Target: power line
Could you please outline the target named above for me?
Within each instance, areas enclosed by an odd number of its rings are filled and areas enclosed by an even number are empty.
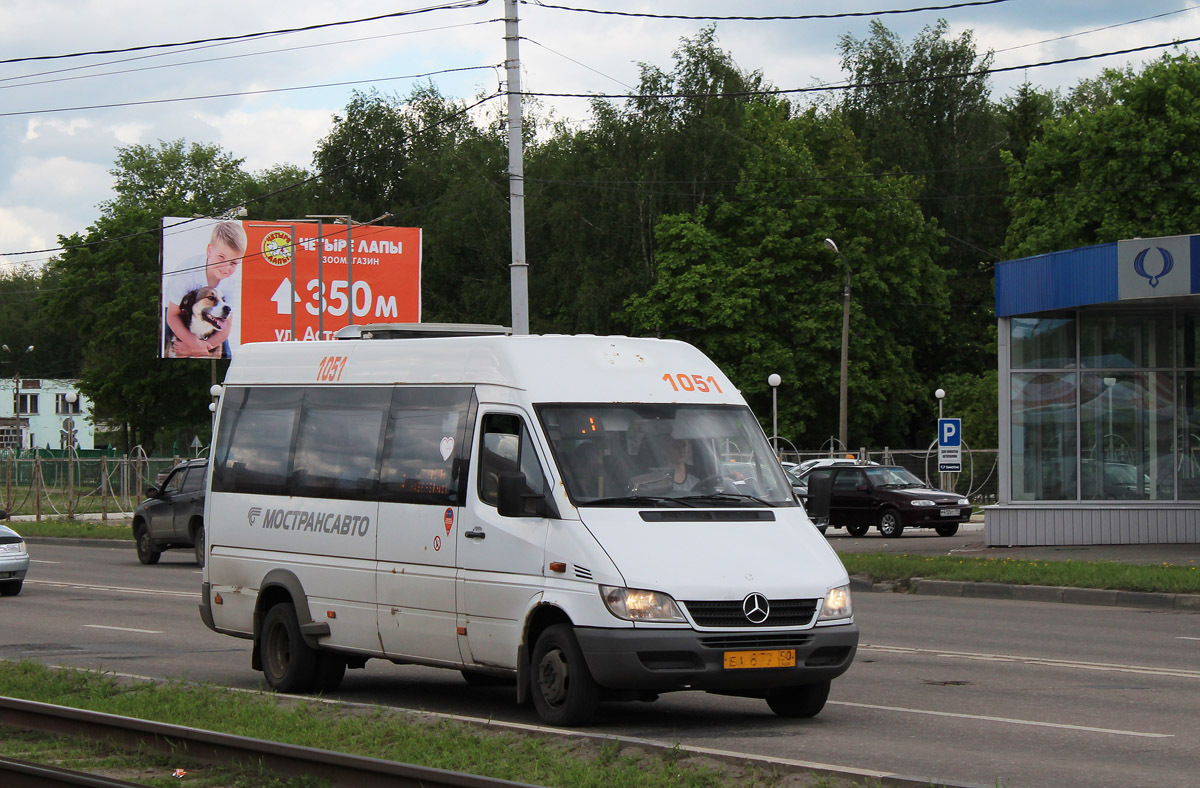
[[[639,18],[691,20],[696,21],[786,21],[884,16],[931,11],[951,10],[975,6],[985,6],[1008,2],[1010,0],[971,0],[947,5],[877,11],[848,12],[821,14],[754,16],[727,16],[662,14],[613,11],[555,5],[535,0],[519,0],[522,4],[573,12]]]
[[[161,43],[114,49],[99,50],[53,55],[31,56],[0,60],[0,65],[24,62],[62,59],[97,55],[116,54],[154,49],[181,47],[216,42],[226,42],[251,39],[260,37],[294,33],[407,16],[445,10],[457,10],[475,7],[486,4],[489,0],[462,0],[461,2],[379,15],[370,17],[297,27],[228,36],[207,38],[173,43]]]
[[[473,22],[420,29],[313,44],[267,50],[140,67],[29,82],[19,82],[15,84],[0,84],[0,90],[87,79],[171,68],[188,65],[194,65],[311,49],[397,37],[488,24],[499,20],[484,20]],[[0,83],[91,68],[106,64],[94,64],[14,77],[0,78]],[[110,63],[128,62],[161,57],[189,50],[181,50],[178,52],[157,54],[115,61]],[[225,44],[215,44],[194,49],[203,49],[227,45]]]
[[[162,230],[171,229],[195,222],[200,219],[207,219],[212,217],[194,217],[174,224],[167,228],[156,228],[98,240],[44,249],[13,252],[0,252],[0,258],[42,254],[48,254],[103,245],[151,235],[156,235]],[[369,153],[362,156],[349,160],[328,171],[319,172],[309,177],[267,193],[255,197],[238,205],[244,205],[250,202],[258,202],[300,187],[357,163]],[[506,94],[499,91],[460,108],[410,135],[414,137],[438,127],[487,103]],[[215,211],[219,215],[226,211]]]
[[[348,86],[367,82],[372,83],[389,81],[419,79],[436,75],[477,70],[494,70],[502,68],[502,64],[496,64],[444,69],[417,74],[343,81],[313,85],[233,92],[114,103],[17,111],[0,113],[0,117],[4,117],[138,106],[152,105],[190,101],[258,95]]]
[[[864,89],[968,77],[981,77],[987,75],[1083,61],[1181,45],[1200,41],[1200,36],[1143,46],[1022,65],[982,69],[929,76],[840,85],[826,85],[802,88],[786,88],[706,93],[625,94],[524,92],[523,96],[546,98],[629,99],[656,99],[773,96],[795,94]]]

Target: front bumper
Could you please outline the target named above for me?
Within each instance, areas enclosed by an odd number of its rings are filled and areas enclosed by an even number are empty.
[[[29,557],[27,552],[23,554],[10,554],[0,555],[0,581],[19,580],[23,580],[27,572],[29,564]]]
[[[797,631],[703,632],[687,629],[647,629],[615,630],[579,627],[575,632],[591,673],[598,684],[608,689],[659,692],[691,689],[760,697],[770,690],[833,679],[849,669],[857,647],[860,632],[855,624],[847,624]],[[797,654],[795,667],[733,670],[724,668],[725,651],[792,649]]]
[[[906,526],[919,526],[932,527],[943,524],[962,524],[970,521],[972,510],[969,506],[956,507],[940,506],[933,507],[911,507],[900,509],[901,519]],[[944,516],[940,513],[946,510],[956,511],[954,516]]]

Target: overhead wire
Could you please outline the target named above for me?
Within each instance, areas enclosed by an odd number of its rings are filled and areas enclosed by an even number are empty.
[[[14,58],[0,59],[0,65],[24,62],[63,59],[97,55],[116,54],[157,49],[183,47],[206,43],[239,41],[276,35],[303,32],[401,17],[446,10],[458,10],[485,5],[490,0],[461,0],[454,3],[377,15],[369,17],[266,31],[226,36],[204,38],[172,43],[161,43],[119,48],[49,55],[27,56]]]
[[[0,84],[0,90],[49,84],[157,70],[283,53],[334,46],[350,43],[359,43],[422,33],[435,32],[492,23],[499,20],[492,19],[472,22],[347,39],[336,41],[311,44],[215,57],[103,72],[12,84]],[[0,83],[36,76],[43,76],[96,67],[92,65],[15,77],[0,78]],[[172,52],[139,57],[115,62],[125,62],[162,57],[180,52]],[[214,44],[194,49],[205,49],[229,44]]]
[[[606,10],[557,5],[535,0],[519,0],[522,4],[563,11],[636,18],[665,19],[673,19],[695,21],[798,21],[824,19],[835,19],[894,15],[933,11],[952,10],[976,6],[989,6],[1008,2],[1011,0],[970,0],[938,6],[927,6],[915,8],[874,11],[825,13],[820,14],[754,16],[736,15],[727,16],[668,14]]]

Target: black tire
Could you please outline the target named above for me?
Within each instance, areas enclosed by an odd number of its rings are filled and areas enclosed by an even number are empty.
[[[821,526],[817,526],[818,531],[822,534],[824,535],[826,533],[827,529],[828,526],[822,525]]]
[[[863,537],[868,531],[870,526],[864,525],[851,525],[846,527],[848,534],[853,537]]]
[[[329,652],[319,652],[317,656],[317,664],[313,690],[320,692],[333,692],[339,687],[344,677],[347,667],[347,660],[343,656]]]
[[[590,721],[594,715],[599,699],[599,690],[588,669],[581,650],[569,624],[559,624],[548,627],[538,638],[531,655],[531,694],[536,711],[545,722],[554,725],[583,725]]]
[[[23,580],[17,580],[13,581],[6,581],[0,584],[0,596],[15,596],[19,594],[23,585]]]
[[[161,555],[161,551],[156,549],[145,524],[139,524],[135,529],[134,533],[137,557],[141,564],[146,565],[157,564]]]
[[[268,685],[281,692],[298,693],[312,689],[317,679],[318,653],[303,640],[293,604],[281,603],[271,607],[264,619],[259,638],[259,646],[263,672]]]
[[[935,531],[939,536],[948,537],[955,535],[959,529],[959,523],[953,523],[935,526]]]
[[[206,531],[202,522],[196,528],[193,534],[193,547],[197,566],[202,568],[205,564],[205,549]]]
[[[776,690],[767,696],[766,700],[770,709],[779,716],[790,718],[810,718],[817,715],[823,708],[828,698],[831,682],[828,680],[820,682]]]
[[[881,535],[887,538],[899,538],[902,534],[904,530],[904,525],[897,510],[888,508],[880,512],[878,524],[878,529]]]

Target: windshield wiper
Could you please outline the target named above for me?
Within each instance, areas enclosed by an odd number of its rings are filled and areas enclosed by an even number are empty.
[[[695,509],[695,504],[686,502],[680,498],[668,496],[642,495],[627,495],[602,498],[580,502],[585,506],[608,506],[626,504],[642,505],[651,504],[656,506],[661,505],[676,505]]]
[[[737,501],[748,500],[760,505],[769,507],[773,507],[774,505],[761,498],[747,494],[741,493],[719,492],[688,496],[684,500],[701,501]]]

